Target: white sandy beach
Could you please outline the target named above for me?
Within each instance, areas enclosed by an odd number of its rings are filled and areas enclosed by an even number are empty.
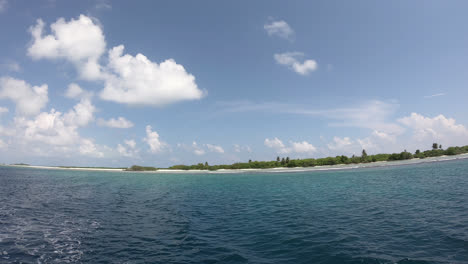
[[[175,174],[188,173],[222,174],[229,173],[266,172],[271,173],[294,172],[319,171],[336,170],[345,170],[363,168],[368,168],[392,166],[398,166],[434,162],[438,162],[462,159],[468,159],[468,154],[459,154],[461,155],[432,157],[423,159],[416,158],[408,160],[396,161],[382,161],[370,163],[354,164],[342,164],[326,166],[304,167],[299,167],[287,168],[283,167],[263,169],[257,169],[253,168],[247,169],[230,169],[208,170],[191,170],[169,169],[159,169],[156,171],[126,171],[125,169],[117,168],[105,168],[67,167],[51,166],[29,165],[4,165],[2,166],[42,169],[67,170],[84,171],[101,171],[116,172],[139,173],[166,174],[171,173]]]

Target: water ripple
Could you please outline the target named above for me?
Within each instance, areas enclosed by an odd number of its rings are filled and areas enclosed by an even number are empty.
[[[292,173],[252,174],[208,174],[160,175],[102,172],[70,171],[0,168],[0,262],[13,263],[272,263],[468,263],[468,160],[422,164],[400,167]]]

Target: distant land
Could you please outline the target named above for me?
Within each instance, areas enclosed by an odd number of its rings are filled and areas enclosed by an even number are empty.
[[[413,153],[407,152],[405,149],[402,153],[383,154],[367,155],[366,150],[362,150],[361,156],[354,155],[350,157],[343,155],[333,157],[300,159],[291,159],[288,157],[278,157],[272,161],[254,161],[250,160],[244,163],[236,163],[228,165],[209,165],[208,162],[203,163],[199,163],[195,165],[175,165],[168,168],[159,168],[155,167],[134,165],[130,167],[87,167],[65,166],[35,166],[23,163],[17,163],[6,166],[13,166],[52,169],[92,170],[101,171],[122,171],[145,172],[170,172],[193,171],[212,171],[235,170],[256,170],[267,169],[306,168],[321,167],[325,166],[330,167],[334,167],[338,165],[369,164],[370,166],[374,163],[395,161],[399,161],[430,158],[446,156],[452,156],[464,154],[468,154],[468,145],[460,147],[459,146],[443,149],[441,145],[434,143],[431,150],[427,150],[423,151],[417,150]]]

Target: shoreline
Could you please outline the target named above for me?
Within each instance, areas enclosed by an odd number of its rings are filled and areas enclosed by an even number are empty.
[[[431,157],[422,159],[416,158],[407,160],[393,161],[381,161],[368,163],[350,164],[343,164],[323,166],[307,167],[281,167],[262,169],[261,168],[257,169],[253,168],[247,169],[229,169],[207,170],[191,170],[169,169],[159,169],[156,171],[130,171],[120,168],[106,168],[66,167],[52,166],[30,165],[0,165],[4,167],[30,168],[37,169],[65,170],[84,171],[124,172],[133,173],[169,174],[201,173],[216,174],[223,174],[257,172],[266,173],[299,172],[318,171],[341,170],[349,170],[363,168],[372,168],[396,166],[419,164],[434,162],[439,162],[463,159],[468,159],[468,153],[450,156],[445,155],[437,157]]]

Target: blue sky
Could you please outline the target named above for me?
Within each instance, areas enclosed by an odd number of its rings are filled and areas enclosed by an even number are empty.
[[[126,166],[136,164],[167,166],[174,164],[189,164],[207,161],[212,164],[252,160],[270,160],[279,155],[297,158],[359,154],[364,147],[368,153],[391,152],[429,148],[434,141],[444,146],[468,144],[468,119],[465,103],[468,96],[468,22],[466,1],[265,1],[138,1],[20,1],[0,0],[0,109],[0,163],[22,162],[50,165]]]

